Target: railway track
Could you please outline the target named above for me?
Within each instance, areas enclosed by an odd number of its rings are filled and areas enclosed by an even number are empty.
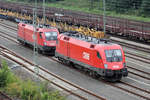
[[[126,82],[121,81],[117,83],[113,83],[107,82],[101,79],[101,78],[97,80],[99,80],[99,81],[104,83],[105,84],[109,85],[116,88],[126,92],[137,96],[142,98],[148,100],[150,99],[149,97],[150,95],[150,91],[148,90],[143,89],[139,87],[132,85]],[[53,58],[49,58],[57,62],[65,65],[71,68],[72,66],[67,65]],[[77,70],[82,73],[84,72],[79,70]],[[134,89],[135,90],[130,90],[130,88]],[[145,94],[149,96],[147,96],[143,95]],[[134,91],[138,91],[138,93],[136,92]],[[86,73],[85,73],[86,75],[88,74]],[[89,73],[88,76],[90,76]],[[142,93],[144,94],[139,94]]]
[[[0,31],[0,36],[4,38],[14,42],[18,44],[19,42],[15,39],[17,38],[10,35],[5,33],[6,32]]]
[[[65,22],[69,24],[79,25],[83,26],[87,26],[91,28],[96,28],[100,30],[104,29],[103,28],[103,19],[102,21],[103,16],[101,15],[85,13],[82,12],[82,13],[78,11],[74,11],[62,9],[49,7],[46,7],[46,14],[47,18],[52,19],[50,20],[55,20],[59,22]],[[106,26],[106,30],[114,34],[122,34],[123,36],[136,38],[136,39],[140,40],[147,41],[150,39],[150,33],[149,35],[150,29],[149,31],[150,24],[147,22],[138,21],[121,18],[111,17],[112,16],[107,16],[106,19],[107,19]],[[0,0],[1,4],[1,8],[6,9],[6,8],[10,10],[11,11],[13,11],[21,13],[27,13],[28,15],[32,15],[33,11],[32,12],[33,5],[22,4],[16,3],[9,3],[1,1]],[[40,5],[39,4],[37,8],[38,10],[38,16],[41,16],[42,18],[42,6]],[[62,16],[57,16],[57,14],[62,14]],[[11,7],[12,5],[13,7],[13,8]]]
[[[143,71],[133,67],[134,67],[128,66],[128,71],[129,73],[137,76],[147,80],[150,80],[149,75],[150,75],[150,73]],[[3,35],[2,34],[0,34],[0,36],[2,36],[3,38],[9,39],[9,40],[14,41],[16,43],[19,44],[19,42],[16,40],[16,37],[12,36],[11,35],[7,34],[7,36],[10,36],[10,37],[7,37],[4,34],[6,34],[3,32]],[[141,72],[142,73],[142,75],[141,74],[137,74],[138,72]],[[134,71],[131,70],[130,72],[130,69],[134,69]],[[15,38],[15,40],[13,38]],[[1,30],[0,33],[1,33]],[[4,35],[4,36],[3,35]],[[54,59],[53,60],[54,60]],[[136,71],[136,72],[135,71]],[[144,74],[144,75],[143,75]]]
[[[124,55],[127,57],[132,58],[139,61],[149,64],[150,64],[150,58],[145,57],[137,55],[137,54],[130,53],[125,51],[125,53],[128,53]],[[127,56],[127,54],[128,54],[128,55]]]
[[[144,62],[144,63],[147,63],[150,64],[150,62],[149,62],[150,60],[149,58],[145,58],[146,57],[139,56],[131,53],[127,53],[133,56],[126,55],[126,56]],[[18,43],[18,42],[15,36],[13,36],[5,32],[0,31],[1,33],[3,33],[3,34],[0,34],[1,36],[3,36],[4,38],[10,39],[15,42]],[[150,79],[149,77],[145,77],[136,73],[131,71],[129,71],[130,73],[146,79]],[[18,31],[15,29],[15,27],[6,24],[6,25],[3,25],[5,27],[5,26],[8,26],[7,28],[11,27],[12,30],[14,30],[14,31]],[[137,72],[137,69],[133,67],[130,66],[128,66],[130,70],[131,68],[135,70],[136,69]],[[140,71],[140,72],[142,72],[142,73],[148,73],[141,70],[138,70],[138,72]],[[138,58],[142,58],[142,60]],[[7,35],[6,37],[5,35]],[[135,57],[133,57],[134,55]],[[6,34],[4,35],[4,34]],[[137,58],[137,57],[139,57]],[[13,28],[12,27],[13,27]],[[9,37],[8,37],[9,36]],[[10,38],[11,37],[11,38]]]
[[[133,94],[140,97],[149,100],[150,98],[147,97],[147,96],[140,95],[142,94],[136,93],[134,91],[131,91],[125,88],[124,88],[123,87],[115,84],[110,84],[110,83],[107,83],[107,84],[122,90],[126,92]],[[150,92],[146,90],[140,88],[121,81],[121,84],[123,84],[129,87],[135,88],[134,89],[138,90],[147,94],[149,94]],[[128,66],[129,68],[136,70],[136,71],[139,71],[143,73],[146,73],[148,76],[150,73],[144,72],[144,71]],[[137,73],[134,73],[136,75],[141,77],[141,75],[137,74]],[[147,80],[150,80],[149,77],[146,77]],[[54,60],[53,58],[50,58],[50,59]],[[133,72],[128,72],[133,74]],[[146,78],[142,76],[143,78]],[[56,60],[55,60],[56,61]],[[59,63],[60,63],[60,62]]]
[[[0,100],[13,100],[11,97],[4,93],[5,92],[0,91]]]
[[[128,71],[129,73],[137,76],[147,80],[150,80],[150,76],[149,78],[150,74],[150,73],[143,71],[133,67],[129,66],[126,67],[128,67]],[[137,73],[140,73],[138,72],[142,73],[142,75]],[[134,70],[134,71],[131,71],[131,69]],[[137,72],[134,72],[135,70]]]
[[[145,52],[150,53],[150,49],[143,47],[131,44],[123,42],[116,40],[112,40],[112,41],[117,43],[123,46],[137,50]]]
[[[58,87],[71,94],[72,95],[73,95],[79,98],[84,100],[88,100],[88,98],[92,98],[94,100],[94,99],[97,100],[95,99],[102,100],[106,100],[105,98],[94,93],[88,90],[82,88],[62,78],[56,75],[51,72],[47,71],[49,70],[44,69],[44,67],[40,66],[38,66],[39,70],[39,72],[38,76],[43,79],[48,81],[52,84]],[[33,73],[35,73],[34,68],[32,68],[30,67],[35,65],[34,64],[26,59],[13,52],[7,48],[3,46],[0,45],[0,55],[6,57],[6,58],[11,60],[17,63],[22,66],[29,71]],[[62,84],[67,84],[68,87],[69,84],[72,88],[76,88],[72,90],[71,90],[66,87],[66,86],[62,86],[61,84],[58,84],[58,80],[63,82],[65,82]],[[54,80],[55,77],[57,79],[56,83],[55,81],[52,81],[47,77],[53,77],[53,80]],[[48,75],[50,76],[45,77],[45,74],[43,74],[41,73],[46,73],[46,75]]]
[[[115,42],[120,44],[120,45],[134,49],[145,52],[150,53],[150,49],[149,49],[142,47],[143,48],[130,44],[121,42],[116,40],[112,40],[112,41],[116,41]],[[124,51],[126,52],[124,53],[130,54],[125,56],[131,58],[147,63],[150,64],[149,60],[150,62],[150,59],[148,58],[144,57],[128,52]],[[6,24],[0,23],[1,26],[8,28],[12,30],[17,31],[17,28],[13,26],[9,26],[11,25],[4,23]],[[8,34],[6,35],[8,35],[12,37],[14,37]],[[142,58],[142,60],[140,59],[139,58]],[[128,56],[131,55],[133,56]],[[136,58],[137,56],[138,58]],[[133,57],[134,56],[136,57]]]
[[[17,31],[17,29],[18,28],[11,26],[10,25],[5,23],[5,24],[1,22],[0,21],[0,25],[4,27],[12,30]]]
[[[147,100],[150,100],[150,91],[145,90],[141,88],[135,86],[122,81],[121,82],[117,84],[113,84],[107,83],[107,84],[122,90],[126,92],[130,93],[137,96]],[[127,90],[127,88],[128,88],[128,89]],[[138,92],[137,93],[137,91],[138,91]]]
[[[123,46],[134,49],[144,52],[150,53],[150,49],[138,46],[131,44],[126,43],[115,40],[112,40],[113,42],[116,41],[114,42],[118,43]],[[150,64],[149,60],[150,62],[150,58],[143,57],[132,53],[128,52],[125,51],[125,53],[129,54],[125,56],[131,58],[147,63]],[[16,27],[10,25],[5,23],[0,23],[1,26],[11,29],[15,31],[17,31]],[[8,35],[12,37],[12,36],[8,34]],[[143,58],[141,59],[143,60],[139,59],[139,58]],[[4,26],[4,24],[5,24],[5,25]],[[130,56],[131,55],[133,56]],[[138,57],[138,58],[137,58],[137,57]]]

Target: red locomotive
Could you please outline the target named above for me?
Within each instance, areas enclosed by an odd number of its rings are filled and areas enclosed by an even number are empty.
[[[36,30],[37,40],[36,38],[37,44],[38,51],[39,51],[43,53],[48,53],[46,52],[53,54],[55,53],[56,46],[56,42],[58,34],[59,34],[58,30],[54,27],[46,26],[45,27],[41,26],[43,27],[38,27]],[[23,23],[19,23],[18,25],[18,29],[17,40],[22,43],[24,44],[28,44],[32,46],[33,46],[34,43],[34,39],[32,38],[36,37],[34,35],[34,29],[33,25]]]
[[[128,74],[128,73],[125,60],[125,56],[123,50],[120,45],[108,42],[106,40],[102,39],[98,39],[90,37],[85,36],[76,32],[63,32],[65,33],[61,33],[58,37],[58,39],[56,47],[55,56],[61,61],[69,63],[76,65],[80,65],[78,67],[82,68],[83,70],[87,70],[89,71],[91,75],[97,76],[101,76],[105,79],[109,81],[117,81],[121,80],[122,77],[126,77]]]

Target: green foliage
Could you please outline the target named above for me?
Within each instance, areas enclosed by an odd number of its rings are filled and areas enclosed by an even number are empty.
[[[140,8],[142,0],[106,0],[106,4],[107,10],[116,11],[118,13],[125,13],[131,10],[138,10]]]
[[[5,87],[6,86],[8,82],[12,81],[10,70],[9,71],[8,66],[6,62],[4,61],[2,61],[2,67],[0,71],[0,87]]]
[[[150,20],[148,17],[150,16],[149,10],[150,8],[150,0],[105,0],[106,2],[106,15],[111,16],[121,17],[126,18],[130,18],[130,19],[146,21],[146,22]],[[81,11],[90,13],[99,14],[103,14],[103,0],[46,0],[47,3],[45,4],[48,6],[54,7],[67,9]],[[30,3],[30,4],[34,2],[34,0],[6,0],[8,1],[12,1],[10,2],[17,1],[17,2],[21,1],[25,3]],[[43,0],[37,0],[39,4],[40,2],[40,5]],[[146,17],[148,18],[145,18]]]
[[[37,85],[31,81],[27,81],[27,82],[22,83],[22,91],[21,91],[21,98],[25,100],[34,100],[35,99],[34,97],[35,97],[36,93],[38,93],[38,88]],[[33,98],[34,98],[34,99]],[[36,99],[37,99],[37,98]]]
[[[41,99],[44,100],[49,100],[50,98],[49,93],[47,92],[45,92],[41,94]]]
[[[64,100],[66,99],[62,96],[60,96],[60,94],[57,90],[56,92],[54,91],[49,91],[47,87],[48,86],[48,82],[45,82],[38,84],[30,80],[23,81],[19,78],[14,75],[9,69],[7,64],[4,60],[2,63],[2,68],[0,70],[0,90],[2,90],[6,92],[7,94],[17,97],[21,98],[23,100]]]
[[[146,17],[150,17],[150,0],[143,0],[141,7],[141,8],[140,12],[142,16]]]
[[[8,85],[5,89],[6,92],[7,90],[7,94],[18,97],[20,97],[21,93],[21,84],[17,83],[19,82],[14,82],[10,84],[8,84]]]
[[[64,1],[63,0],[44,0],[48,2]],[[35,0],[27,0],[31,2],[35,2]],[[37,0],[37,2],[43,2],[43,0]],[[26,0],[20,0],[21,1],[25,2]],[[18,0],[19,1],[19,0]]]
[[[59,95],[59,91],[54,91],[56,92],[51,92],[51,98],[48,100],[65,100],[64,97],[63,97]]]

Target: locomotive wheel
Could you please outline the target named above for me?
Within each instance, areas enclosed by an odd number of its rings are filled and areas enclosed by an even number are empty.
[[[91,76],[94,78],[98,78],[98,74],[94,71],[90,71],[89,74]]]
[[[43,54],[43,51],[38,48],[38,52],[39,54]]]

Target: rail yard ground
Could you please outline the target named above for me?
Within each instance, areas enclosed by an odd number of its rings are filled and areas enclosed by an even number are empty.
[[[1,66],[3,62],[7,63],[8,67],[10,70],[11,71],[10,74],[13,73],[14,73],[14,80],[17,76],[18,79],[13,82],[7,83],[7,86],[4,87],[0,89],[1,93],[3,91],[6,95],[10,95],[8,96],[14,99],[8,99],[11,100],[28,100],[25,98],[32,98],[32,100],[37,100],[35,95],[39,93],[36,91],[41,91],[41,94],[42,92],[41,89],[45,87],[48,89],[45,91],[46,95],[45,94],[43,94],[41,96],[43,95],[43,97],[38,97],[38,98],[42,98],[39,100],[43,100],[42,99],[43,98],[43,99],[44,100],[47,98],[47,100],[49,100],[49,98],[50,98],[61,100],[66,100],[65,97],[67,95],[69,95],[67,93],[62,91],[60,93],[59,91],[60,89],[56,87],[52,86],[51,82],[50,84],[41,78],[38,78],[35,73],[33,73],[22,67],[22,65],[20,65],[17,63],[5,57],[1,56],[0,55],[1,64]],[[32,91],[37,92],[31,96],[33,94],[31,94],[32,92],[28,95],[23,93],[23,88],[26,89],[27,89],[26,92]],[[28,86],[23,85],[23,84],[27,84]],[[19,84],[19,82],[22,82],[22,84]],[[17,86],[14,84],[18,84]],[[2,99],[0,100],[4,100],[6,99]],[[0,69],[1,71],[2,69],[2,68]],[[9,78],[11,78],[10,75]],[[42,85],[43,83],[43,87]],[[47,92],[49,91],[49,93]],[[21,94],[22,92],[23,94]],[[48,95],[47,94],[48,93]],[[45,97],[44,96],[45,95]],[[47,97],[46,96],[47,95]],[[49,97],[48,96],[49,95]]]
[[[78,26],[79,30],[85,30],[81,27],[83,26],[86,27],[84,34],[92,36],[90,35],[96,35],[96,37],[100,38],[103,36],[105,36],[99,31],[103,31],[103,16],[94,14],[84,13],[79,12],[75,11],[68,10],[50,7],[47,7],[46,10],[46,16],[49,20],[48,23],[51,19],[51,21],[55,22],[55,26],[57,21],[58,22],[64,26],[65,29],[66,27],[66,23],[68,27],[68,25],[73,25]],[[137,40],[145,42],[149,42],[150,38],[150,33],[149,35],[150,30],[149,25],[150,27],[150,24],[147,22],[138,21],[126,19],[115,17],[107,16],[106,19],[106,32],[115,35],[120,35],[120,36],[128,38],[132,40]],[[2,9],[1,12],[3,14],[0,16],[10,20],[16,21],[15,17],[16,18],[27,19],[31,22],[32,22],[32,18],[31,17],[33,13],[33,6],[16,3],[12,3],[2,2],[1,0],[1,5],[0,3]],[[42,6],[38,6],[38,10],[37,15],[42,18],[43,14]],[[17,12],[24,13],[24,16],[23,16]],[[37,18],[38,22],[41,23],[39,18]],[[96,34],[90,33],[93,32],[93,28]],[[72,28],[70,29],[69,27],[69,30],[72,30]],[[11,6],[14,6],[12,9]],[[3,16],[4,13],[5,16]],[[10,11],[7,11],[8,10]],[[25,18],[22,18],[23,17]],[[18,23],[18,20],[17,21]]]
[[[59,64],[52,60],[42,55],[39,55],[39,60],[38,58],[39,63],[47,69],[64,78],[87,89],[92,91],[95,93],[102,94],[103,97],[106,97],[107,100],[120,100],[120,99],[124,100],[129,99],[136,100],[140,100],[143,99],[127,92],[125,92],[119,89],[104,83],[100,81],[94,79],[83,74],[84,73],[79,72],[75,69],[73,69],[64,65]],[[5,46],[23,56],[26,58],[31,60],[32,62],[32,50],[21,45],[16,44],[9,40],[5,39],[4,40],[1,36],[1,44],[5,45]],[[149,80],[141,78],[135,75],[129,74],[129,78],[128,76],[127,79],[122,79],[129,84],[133,84],[141,88],[143,88],[149,91]],[[148,64],[144,63],[140,61],[137,61],[131,58],[128,58],[127,56],[127,64],[135,67],[141,70],[148,71],[149,69]],[[16,37],[16,31],[6,27],[2,26],[1,25],[1,29],[3,32],[7,32],[8,34]],[[16,24],[8,21],[3,21],[3,22],[8,24],[14,27],[15,26],[16,28]],[[124,47],[127,49],[133,52],[134,54],[135,50],[133,48],[133,50],[130,48]],[[117,84],[122,86],[122,85],[124,84],[116,83],[117,86]],[[143,54],[149,57],[147,53],[145,53]],[[129,89],[131,89],[131,87],[129,87],[123,86]],[[140,51],[136,50],[137,53],[140,53]],[[137,90],[133,90],[136,91],[137,91],[138,94],[140,92]],[[142,54],[144,53],[142,52],[141,52]],[[140,64],[140,65],[138,64],[139,62]],[[140,72],[142,75],[143,75],[142,73]],[[144,75],[144,76],[148,76],[146,75]],[[147,95],[146,93],[145,97]],[[136,70],[135,72],[137,73]],[[85,83],[86,81],[86,85]],[[117,94],[117,98],[116,96]],[[113,95],[110,95],[111,94]]]
[[[145,41],[141,43],[141,36],[145,38],[149,36],[150,38],[150,27],[149,18],[147,15],[146,19],[143,17],[141,22],[141,16],[140,18],[137,14],[138,18],[130,18],[133,19],[140,20],[140,21],[129,20],[125,19],[113,18],[111,17],[107,18],[107,24],[106,26],[107,32],[111,32],[110,41],[121,45],[124,51],[126,59],[126,65],[128,69],[128,77],[122,79],[122,80],[113,83],[104,81],[102,78],[94,78],[92,74],[85,70],[81,66],[75,65],[73,66],[60,61],[55,57],[46,55],[38,54],[37,60],[38,62],[37,66],[40,68],[39,73],[40,78],[48,80],[54,90],[54,87],[59,90],[60,90],[62,95],[66,96],[66,99],[71,100],[81,100],[79,99],[88,100],[146,100],[150,100],[150,67],[149,69],[150,63],[150,48],[149,44],[144,43]],[[7,59],[9,65],[11,70],[22,77],[23,79],[27,77],[31,78],[37,83],[40,81],[35,77],[35,73],[30,73],[35,71],[32,63],[34,54],[32,48],[26,45],[23,45],[17,41],[17,29],[18,31],[17,23],[11,22],[7,20],[3,20],[7,17],[7,18],[10,16],[3,16],[3,12],[12,14],[14,13],[10,13],[12,9],[6,2],[7,6],[3,7],[3,3],[1,0],[2,12],[1,17],[6,17],[0,21],[0,57],[2,56]],[[73,23],[77,27],[79,22],[82,28],[85,23],[87,29],[93,29],[88,27],[91,20],[93,22],[91,25],[95,25],[93,23],[98,22],[95,26],[99,26],[99,16],[91,14],[78,12],[72,12],[72,11],[53,8],[47,8],[47,16],[51,20],[56,20],[55,24],[58,25],[56,22],[62,22],[66,26],[66,20],[68,25],[72,26]],[[79,0],[79,2],[72,0],[52,0],[52,2],[46,6],[68,9],[81,11],[86,12],[102,13],[102,0]],[[20,6],[14,4],[14,8],[13,12],[15,12],[18,16],[18,11],[22,12],[22,10],[27,14],[32,15],[32,7],[24,5]],[[139,42],[133,41],[134,38],[129,37],[137,35],[139,40]],[[120,34],[127,33],[121,36],[113,37],[113,33]],[[107,12],[107,15],[112,15],[113,17],[115,13],[118,18],[118,16],[115,12]],[[66,17],[55,16],[55,14],[60,14],[61,12]],[[16,18],[16,16],[11,16],[9,20],[14,21]],[[39,16],[41,16],[43,11],[39,6]],[[88,8],[92,2],[88,1],[95,1],[92,8]],[[101,22],[101,31],[103,31],[103,22]],[[131,13],[126,13],[128,17],[133,15]],[[13,2],[11,1],[17,2],[21,0],[7,0]],[[4,9],[8,7],[10,12],[8,12]],[[124,35],[126,35],[128,39],[124,39]],[[119,15],[120,18],[124,14]],[[83,20],[80,16],[84,16]],[[32,72],[27,71],[28,68]],[[23,9],[28,8],[28,11]],[[13,62],[9,60],[8,59],[14,60]],[[103,19],[102,15],[100,19]],[[118,20],[113,22],[112,20]],[[33,19],[31,17],[30,21]],[[118,21],[120,23],[115,23]],[[136,14],[134,13],[135,16],[138,12]],[[84,22],[84,24],[81,23]]]

